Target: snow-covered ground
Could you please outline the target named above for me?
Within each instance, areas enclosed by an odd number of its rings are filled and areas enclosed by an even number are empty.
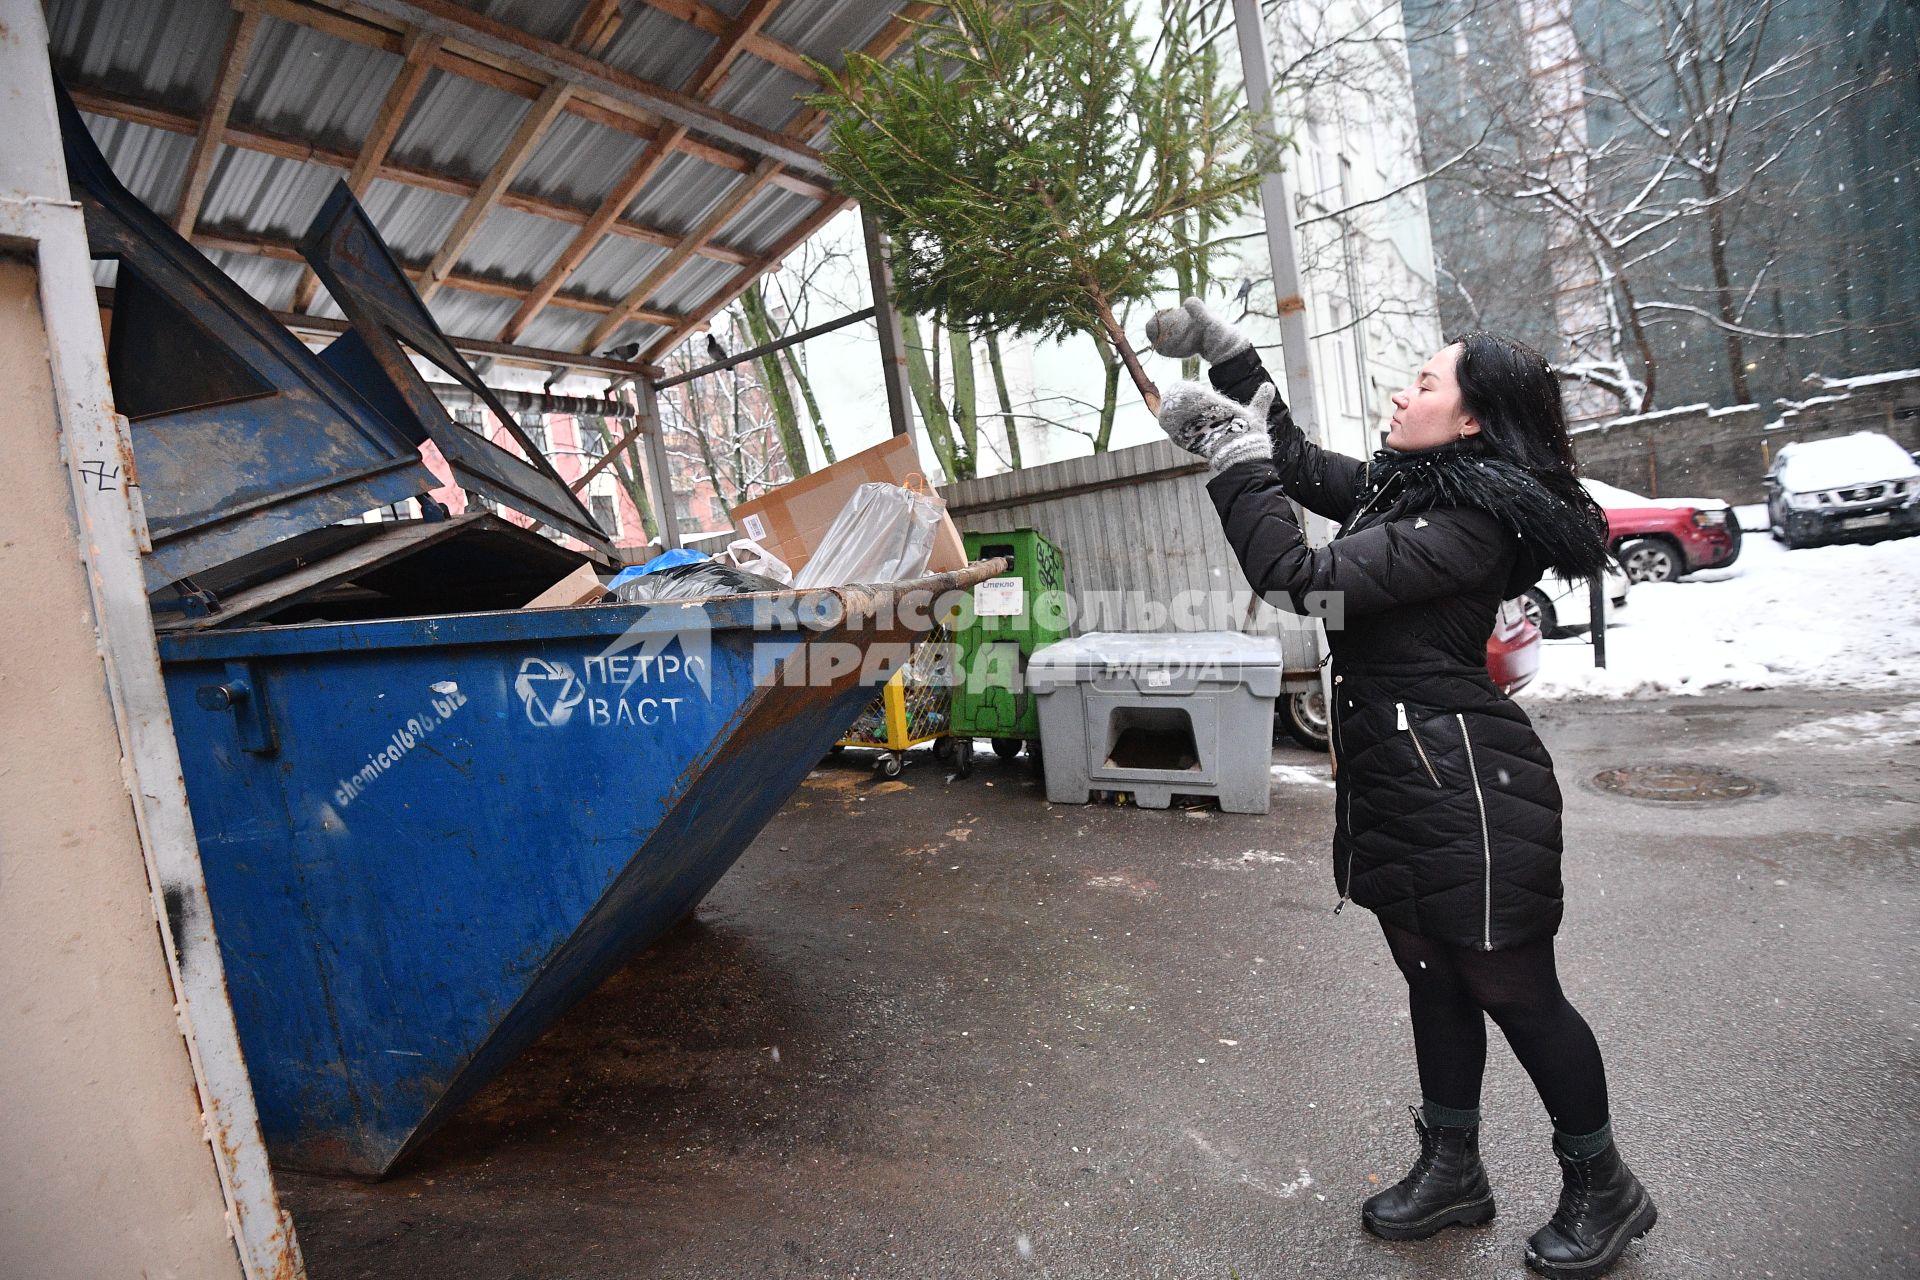
[[[1878,543],[1785,550],[1762,529],[1746,534],[1739,560],[1725,569],[1705,571],[1678,583],[1635,585],[1608,630],[1608,668],[1595,670],[1587,636],[1545,641],[1538,678],[1518,696],[1523,700],[1577,697],[1650,697],[1728,688],[1823,687],[1920,692],[1920,536]],[[1743,508],[1748,530],[1765,518]]]

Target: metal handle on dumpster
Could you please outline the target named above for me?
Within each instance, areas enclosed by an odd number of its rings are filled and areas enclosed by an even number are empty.
[[[202,686],[195,691],[196,702],[202,709],[213,712],[232,711],[242,748],[249,753],[265,755],[277,753],[277,743],[267,706],[264,688],[255,684],[248,663],[231,662],[226,665],[226,678],[222,683]]]

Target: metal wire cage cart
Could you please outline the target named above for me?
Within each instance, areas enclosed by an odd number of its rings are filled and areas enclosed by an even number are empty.
[[[972,739],[951,737],[953,691],[957,678],[958,666],[952,633],[946,624],[935,628],[915,648],[909,661],[890,677],[883,688],[834,747],[835,754],[847,747],[879,749],[874,768],[884,777],[897,777],[903,771],[905,750],[931,742],[935,759],[952,765],[959,776],[969,776],[972,768]]]

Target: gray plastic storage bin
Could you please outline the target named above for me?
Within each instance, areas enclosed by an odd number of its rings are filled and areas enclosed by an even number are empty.
[[[1043,648],[1031,658],[1026,680],[1037,701],[1048,800],[1061,803],[1086,803],[1094,790],[1129,791],[1142,808],[1166,808],[1174,794],[1214,796],[1227,812],[1266,813],[1269,808],[1273,712],[1284,672],[1278,641],[1230,631],[1171,634],[1092,633]]]

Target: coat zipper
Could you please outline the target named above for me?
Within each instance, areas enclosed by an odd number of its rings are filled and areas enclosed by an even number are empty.
[[[1398,728],[1408,733],[1424,766],[1435,788],[1441,787],[1441,783],[1418,735],[1410,723],[1404,703],[1396,703]]]
[[[1341,527],[1340,534],[1346,534],[1385,494],[1395,478],[1405,478],[1396,476],[1384,483],[1378,491],[1355,511]]]
[[[1343,884],[1333,914],[1338,915],[1349,896],[1353,856],[1351,830],[1352,787],[1350,782],[1345,794],[1345,826],[1348,833],[1348,857]],[[1343,675],[1336,673],[1333,677],[1334,693],[1330,706],[1332,743],[1334,747],[1334,762],[1336,777],[1340,766],[1343,744],[1340,737],[1339,708]]]
[[[1472,745],[1464,715],[1456,713],[1467,754],[1467,761],[1479,812],[1483,845],[1484,887],[1483,926],[1483,949],[1491,952],[1491,849],[1490,834],[1483,795],[1475,763]]]

